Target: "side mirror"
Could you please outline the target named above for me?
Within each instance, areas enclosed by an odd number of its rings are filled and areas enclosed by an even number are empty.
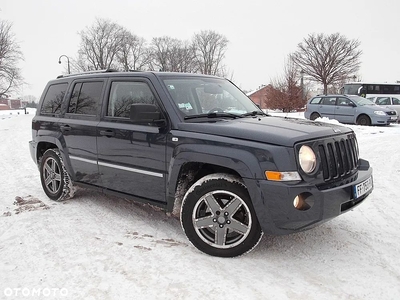
[[[130,120],[134,122],[135,123],[153,123],[158,125],[159,126],[163,126],[161,125],[165,124],[165,120],[163,118],[162,120],[162,115],[157,106],[152,104],[144,104],[140,103],[138,104],[132,104],[130,107]]]
[[[356,104],[352,102],[349,102],[349,106],[354,107],[356,107]]]

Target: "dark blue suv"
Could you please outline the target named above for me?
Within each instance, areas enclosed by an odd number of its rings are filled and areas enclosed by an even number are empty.
[[[45,88],[32,124],[31,156],[38,166],[43,189],[49,198],[57,201],[72,197],[77,185],[160,207],[180,219],[184,232],[195,247],[208,254],[223,257],[237,256],[254,249],[264,233],[278,235],[301,231],[310,228],[348,211],[363,201],[373,190],[372,170],[368,162],[360,158],[355,134],[351,129],[330,124],[320,124],[306,120],[288,119],[266,115],[240,90],[229,80],[207,75],[158,72],[121,72],[102,71],[60,77],[49,82]]]

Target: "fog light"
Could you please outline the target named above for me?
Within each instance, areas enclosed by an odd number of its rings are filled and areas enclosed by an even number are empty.
[[[314,202],[314,198],[312,194],[307,192],[306,193],[302,193],[298,195],[294,198],[293,205],[296,209],[303,211],[305,211],[309,209],[313,206]]]

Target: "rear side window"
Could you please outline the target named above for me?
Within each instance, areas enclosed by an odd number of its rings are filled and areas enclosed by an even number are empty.
[[[324,99],[323,97],[322,104],[325,105],[335,105],[336,103],[336,97],[325,97]]]
[[[319,104],[321,101],[321,97],[315,97],[317,98],[313,98],[310,102],[310,104]]]
[[[68,85],[67,83],[63,83],[59,84],[55,84],[50,86],[45,96],[40,112],[43,114],[59,114],[61,110],[61,105],[67,89]]]
[[[74,87],[70,102],[68,108],[68,113],[79,114],[92,115],[96,115],[97,109],[99,106],[101,94],[103,86],[103,82],[85,82],[81,83],[76,83]]]

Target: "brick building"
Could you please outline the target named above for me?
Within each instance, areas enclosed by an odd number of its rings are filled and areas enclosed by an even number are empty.
[[[1,98],[0,99],[0,110],[6,110],[24,108],[28,103],[28,101],[24,101],[20,99]]]
[[[255,91],[248,93],[247,96],[257,105],[262,109],[267,109],[268,107],[268,92],[271,87],[268,85],[269,86],[262,85],[260,88]]]

